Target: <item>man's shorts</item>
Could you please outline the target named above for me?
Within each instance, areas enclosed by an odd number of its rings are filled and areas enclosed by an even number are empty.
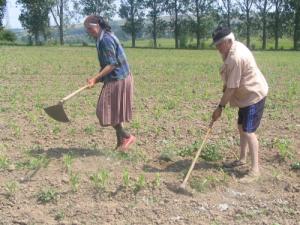
[[[258,103],[242,108],[239,109],[238,114],[238,124],[243,126],[242,127],[244,132],[251,133],[256,131],[260,124],[261,119],[263,114],[264,109],[265,101],[266,98],[261,99]]]

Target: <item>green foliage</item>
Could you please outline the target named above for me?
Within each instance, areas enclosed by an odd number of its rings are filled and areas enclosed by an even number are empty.
[[[103,169],[104,170],[101,170],[91,176],[90,179],[92,182],[94,186],[97,191],[104,191],[106,188],[106,186],[108,182],[109,177],[109,173],[108,171]]]
[[[280,159],[284,161],[288,159],[292,159],[294,157],[294,153],[291,148],[291,141],[287,139],[279,138],[280,139],[275,139],[273,142],[273,147],[275,147],[278,151],[278,152]]]
[[[15,42],[17,38],[16,37],[15,33],[12,32],[8,30],[1,30],[0,28],[0,41],[2,41]]]
[[[17,162],[16,167],[20,169],[23,168],[29,169],[31,170],[35,170],[44,167],[45,169],[48,165],[50,161],[50,159],[46,156],[41,155],[34,157],[30,158],[25,161],[21,162]]]
[[[216,161],[222,159],[222,156],[220,150],[220,146],[219,146],[215,144],[206,144],[206,145],[201,153],[201,156],[204,160],[209,161]]]
[[[192,156],[194,152],[196,152],[200,146],[201,144],[201,142],[197,141],[194,142],[194,143],[190,145],[178,150],[177,153],[177,155],[182,156],[180,157]]]
[[[54,202],[57,201],[57,200],[59,196],[58,192],[55,189],[51,188],[45,188],[45,189],[40,191],[37,196],[39,204],[40,203],[45,204],[50,202]]]

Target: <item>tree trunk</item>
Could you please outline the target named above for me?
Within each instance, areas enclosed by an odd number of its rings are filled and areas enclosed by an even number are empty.
[[[154,44],[154,48],[157,48],[157,30],[156,25],[157,21],[156,23],[157,18],[156,14],[155,14],[153,22],[153,39],[154,43],[152,44]]]
[[[231,4],[230,0],[227,0],[227,25],[230,30],[231,25],[230,24],[230,18],[231,8]]]
[[[131,5],[131,13],[130,11],[131,15],[131,26],[132,42],[132,48],[135,48],[135,38],[136,40],[135,28],[134,13],[134,7],[135,6]]]
[[[175,48],[178,49],[178,38],[179,34],[178,27],[178,11],[177,4],[177,0],[175,0]]]
[[[263,28],[262,41],[263,41],[262,44],[262,49],[265,50],[266,48],[266,37],[267,39],[266,34],[266,21],[267,5],[267,0],[264,1],[263,16],[262,20],[263,24],[263,26],[262,30]]]
[[[64,3],[63,1],[65,0],[60,0],[60,7],[59,18],[60,22],[59,27],[60,41],[60,45],[64,45],[64,32],[63,27],[64,23],[63,19],[64,11],[63,7],[64,9]]]
[[[197,33],[196,31],[197,37],[197,49],[199,49],[200,45],[200,19],[199,0],[196,0],[196,6],[197,22]]]
[[[300,42],[300,6],[299,6],[297,7],[296,7],[294,26],[294,49],[296,50],[300,49],[299,48],[300,43],[297,42]]]

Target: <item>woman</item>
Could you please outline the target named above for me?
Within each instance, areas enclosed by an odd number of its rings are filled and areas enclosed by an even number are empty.
[[[132,118],[133,88],[133,80],[126,57],[124,50],[119,41],[112,33],[109,25],[101,16],[89,16],[85,19],[84,24],[86,30],[90,35],[96,39],[96,45],[101,69],[95,76],[87,80],[89,87],[92,88],[97,82],[104,82],[99,98],[96,111],[96,114],[99,120],[101,126],[111,126],[115,129],[117,138],[117,144],[116,149],[123,151],[127,151],[131,145],[135,142],[136,138],[125,130],[123,127],[123,122],[129,122]]]

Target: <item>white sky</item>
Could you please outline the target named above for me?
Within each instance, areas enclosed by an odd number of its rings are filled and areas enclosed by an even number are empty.
[[[22,27],[19,20],[18,20],[20,13],[20,6],[16,4],[16,0],[7,0],[6,16],[5,17],[3,23],[6,27],[11,29],[14,28],[22,28]],[[117,7],[119,7],[120,1],[121,0],[116,0]],[[118,17],[119,16],[115,16],[114,19],[117,19]],[[8,22],[7,20],[8,17]]]

